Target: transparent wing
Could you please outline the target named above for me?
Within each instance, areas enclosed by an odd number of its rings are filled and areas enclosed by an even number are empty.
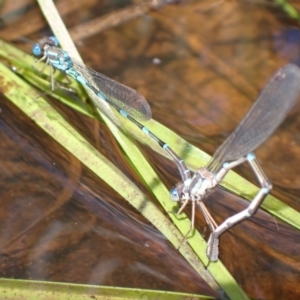
[[[300,89],[300,70],[296,65],[288,64],[276,71],[263,90],[249,111],[237,127],[216,151],[207,167],[211,170],[219,168],[224,162],[236,160],[246,155],[254,150],[270,136],[281,123],[295,103],[299,95]]]
[[[151,109],[146,99],[140,94],[135,90],[122,84],[115,81],[102,74],[97,72],[72,58],[73,65],[74,69],[80,73],[88,80],[91,86],[98,90],[108,103],[117,108],[125,111],[134,118],[141,120],[149,120],[152,116]]]

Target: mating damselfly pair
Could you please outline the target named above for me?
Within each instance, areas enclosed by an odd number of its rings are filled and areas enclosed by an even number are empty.
[[[296,65],[288,64],[275,72],[249,111],[237,127],[217,150],[208,164],[194,172],[189,169],[181,158],[165,143],[138,121],[145,121],[151,119],[151,109],[145,98],[136,91],[109,78],[89,68],[82,63],[71,58],[67,52],[59,48],[58,40],[54,37],[48,37],[33,46],[33,54],[42,58],[38,61],[44,61],[51,66],[51,76],[52,88],[54,88],[53,77],[53,68],[64,72],[92,90],[99,98],[107,102],[121,114],[132,122],[159,144],[170,156],[178,167],[181,177],[181,182],[171,189],[170,196],[171,200],[183,202],[177,214],[181,213],[188,203],[191,203],[191,226],[186,236],[194,229],[196,204],[203,214],[211,232],[208,242],[207,253],[208,259],[215,262],[218,258],[218,247],[220,235],[236,224],[254,215],[270,191],[272,186],[259,164],[255,156],[252,152],[270,136],[281,123],[294,104],[299,95],[300,89],[300,70]],[[221,182],[229,170],[246,161],[249,163],[261,186],[260,190],[246,209],[228,218],[220,226],[216,223],[204,204],[203,200],[207,193]]]

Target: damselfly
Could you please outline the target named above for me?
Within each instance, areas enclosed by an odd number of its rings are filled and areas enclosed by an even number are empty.
[[[127,118],[158,143],[172,158],[178,167],[182,181],[170,191],[171,200],[184,202],[177,213],[181,213],[188,203],[191,202],[191,226],[186,236],[194,229],[195,209],[197,203],[212,233],[208,241],[207,256],[212,262],[218,259],[218,247],[220,235],[236,224],[252,216],[258,209],[272,187],[270,182],[259,165],[255,156],[252,152],[269,137],[280,124],[294,104],[299,95],[300,87],[300,70],[297,66],[289,64],[278,70],[269,81],[250,110],[235,130],[216,151],[208,165],[194,172],[189,169],[184,162],[169,146],[136,120],[147,120],[151,118],[151,110],[145,98],[136,91],[109,78],[87,67],[82,63],[71,58],[67,52],[59,48],[57,39],[49,36],[33,46],[33,53],[37,56],[42,56],[41,61],[45,60],[51,67],[62,71],[74,78],[91,89],[97,96],[111,105],[122,115]],[[261,186],[260,190],[246,209],[230,217],[218,226],[204,204],[203,200],[208,191],[217,186],[223,179],[229,170],[246,161],[249,162]],[[54,87],[52,78],[52,88]]]
[[[208,242],[207,255],[210,260],[214,261],[218,259],[218,247],[220,235],[236,224],[254,215],[263,201],[270,191],[272,186],[259,164],[255,156],[252,152],[270,136],[281,123],[295,103],[299,95],[300,89],[300,69],[295,65],[289,64],[275,72],[249,111],[237,127],[216,151],[207,166],[199,169],[194,173],[188,169],[184,170],[181,182],[176,187],[171,190],[171,198],[175,201],[184,201],[178,212],[179,214],[191,200],[192,205],[191,227],[187,235],[194,228],[195,208],[197,203],[210,229],[211,233]],[[248,161],[256,176],[261,186],[260,190],[246,209],[228,218],[221,224],[217,225],[202,201],[207,192],[219,184],[223,179],[229,170],[246,161]]]
[[[44,61],[51,66],[51,83],[52,89],[54,89],[53,68],[64,72],[92,90],[99,98],[108,103],[117,110],[120,114],[128,119],[132,122],[159,144],[162,148],[166,150],[175,161],[179,161],[180,159],[170,148],[168,145],[161,140],[137,120],[148,121],[152,116],[151,109],[146,99],[135,90],[109,78],[106,76],[93,70],[82,63],[70,57],[68,52],[58,47],[59,43],[56,37],[51,36],[43,39],[38,43],[34,44],[32,50],[33,54],[38,57],[42,56],[39,61]],[[183,169],[187,169],[185,165]]]

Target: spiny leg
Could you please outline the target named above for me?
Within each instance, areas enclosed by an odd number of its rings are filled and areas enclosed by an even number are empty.
[[[211,232],[213,232],[218,226],[217,224],[209,212],[205,205],[202,201],[197,201],[197,205],[198,204],[202,214],[203,215],[208,226]]]
[[[178,246],[178,250],[184,242],[185,243],[188,237],[193,230],[194,229],[195,219],[195,201],[192,201],[191,215],[190,226],[189,230],[187,232],[184,236],[180,243],[179,248]],[[181,207],[177,214],[180,214],[185,206],[186,206],[189,200],[188,198]]]
[[[48,64],[50,69],[50,75],[49,73],[51,85],[51,90],[53,91],[55,90],[55,86],[59,86],[57,87],[61,89],[69,92],[73,92],[74,94],[74,90],[70,88],[68,88],[59,83],[60,82],[55,81],[54,76],[54,74],[56,70],[52,65],[49,60],[49,58],[45,55],[36,62],[39,63],[43,61],[45,61],[45,62],[40,70],[38,70],[39,73],[43,73]],[[71,81],[65,73],[63,73],[67,81],[66,85],[70,85],[71,83]]]
[[[187,239],[190,234],[193,230],[195,225],[195,219],[196,203],[197,203],[201,212],[204,217],[207,224],[212,234],[214,231],[218,226],[217,224],[207,209],[204,203],[203,202],[198,200],[199,201],[190,201],[192,202],[191,215],[190,227],[188,231],[183,238],[180,244],[180,245],[184,243]],[[189,200],[188,198],[183,204],[177,214],[180,214],[185,206],[186,206]]]

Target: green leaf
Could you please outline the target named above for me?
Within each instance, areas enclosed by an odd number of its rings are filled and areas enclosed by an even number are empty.
[[[289,17],[298,21],[300,20],[300,15],[299,13],[288,1],[284,0],[275,0],[275,2]]]
[[[48,299],[67,300],[65,299],[80,300],[89,300],[93,299],[102,300],[111,300],[134,299],[140,300],[142,299],[153,300],[157,299],[166,300],[176,300],[197,299],[201,300],[210,299],[215,299],[211,297],[195,295],[191,294],[170,292],[150,290],[145,290],[113,287],[89,285],[60,283],[50,282],[22,280],[0,279],[0,292],[3,297],[5,294],[5,299],[28,299],[33,300]]]

